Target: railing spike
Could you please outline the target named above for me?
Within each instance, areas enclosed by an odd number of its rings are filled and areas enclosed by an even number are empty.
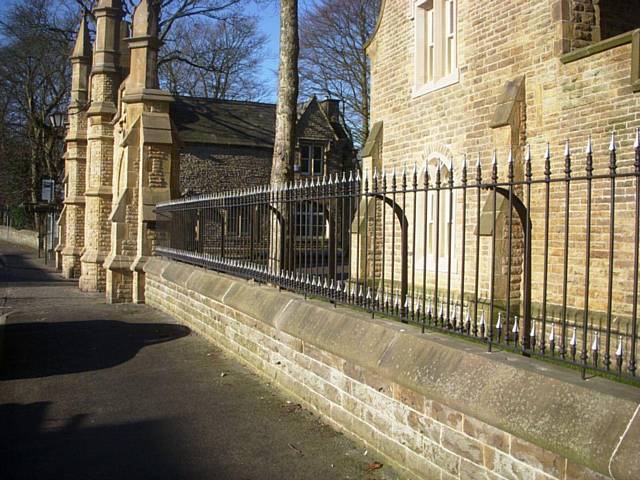
[[[518,315],[514,316],[514,322],[512,330],[512,334],[513,332],[516,336],[519,332],[519,326]]]
[[[502,327],[502,314],[500,311],[498,314],[498,318],[496,323],[496,327],[497,329],[501,329]]]
[[[634,143],[634,149],[639,149],[640,147],[640,126],[636,131],[636,135]]]
[[[618,341],[618,345],[615,353],[618,358],[621,359],[623,355],[623,346],[622,335],[619,335]]]
[[[590,134],[588,137],[587,144],[585,148],[585,152],[587,155],[591,155],[593,153],[592,140],[592,138]]]
[[[497,151],[494,149],[493,151],[492,160],[491,162],[492,166],[496,166],[497,164]]]
[[[536,337],[535,322],[536,321],[532,321],[531,325],[530,336],[533,340]]]
[[[508,162],[509,164],[513,164],[513,153],[511,148],[509,149],[508,158]]]
[[[525,162],[530,163],[532,160],[531,146],[532,145],[528,144],[526,146],[525,158]]]
[[[577,344],[577,330],[575,326],[573,327],[572,336],[569,343],[570,346],[575,347]]]
[[[613,130],[611,136],[610,144],[609,147],[609,151],[614,152],[612,151],[616,151],[616,143],[615,130]]]
[[[593,352],[598,352],[599,348],[599,335],[597,331],[595,331],[593,336],[593,340],[592,344],[591,349]]]
[[[564,153],[565,157],[569,157],[571,153],[570,146],[570,142],[568,138],[565,142],[565,148]]]

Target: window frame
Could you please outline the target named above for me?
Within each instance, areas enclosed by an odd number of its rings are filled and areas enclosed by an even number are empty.
[[[414,50],[415,59],[414,64],[414,75],[413,98],[450,86],[459,82],[457,11],[457,0],[416,0],[414,4],[414,20],[415,26],[414,37],[415,41]]]
[[[325,145],[319,142],[309,142],[305,141],[300,143],[299,163],[300,167],[299,174],[305,176],[321,176],[324,174],[325,154]],[[309,156],[307,158],[308,166],[308,170],[303,169],[303,149],[308,149]],[[320,158],[315,157],[316,149],[320,149]],[[319,162],[319,171],[316,171],[316,162]]]
[[[458,253],[456,247],[457,235],[457,203],[458,197],[456,188],[453,191],[452,200],[449,204],[449,195],[448,180],[451,173],[451,161],[441,154],[433,153],[428,158],[426,162],[429,173],[430,185],[427,195],[427,206],[426,227],[424,224],[425,192],[419,192],[418,214],[416,224],[416,242],[421,248],[426,239],[426,251],[420,251],[421,255],[416,257],[416,269],[422,271],[426,255],[426,266],[427,272],[435,272],[435,214],[436,193],[434,184],[438,162],[441,166],[441,186],[440,193],[441,197],[440,208],[445,213],[444,218],[439,218],[441,240],[439,246],[439,252],[438,272],[443,273],[448,273],[448,240],[447,236],[449,220],[448,215],[451,210],[451,273],[455,275],[458,271]]]

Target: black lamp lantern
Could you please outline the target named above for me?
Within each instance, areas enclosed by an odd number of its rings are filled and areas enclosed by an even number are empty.
[[[64,113],[60,112],[56,112],[51,115],[50,115],[49,119],[51,124],[54,128],[60,128],[64,126],[64,123],[66,115]]]

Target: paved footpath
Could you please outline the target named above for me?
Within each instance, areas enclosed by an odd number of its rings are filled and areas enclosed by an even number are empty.
[[[321,423],[317,416],[295,404],[238,363],[167,316],[145,306],[105,304],[103,295],[79,293],[74,282],[63,280],[29,250],[0,241],[0,479],[230,479],[234,480],[345,479],[391,479],[397,477],[389,467],[368,470],[377,459],[365,453],[364,447],[353,442]]]

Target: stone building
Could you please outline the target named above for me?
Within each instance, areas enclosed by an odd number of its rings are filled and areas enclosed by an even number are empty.
[[[547,141],[550,145],[552,177],[565,175],[564,143],[570,139],[574,176],[584,175],[586,141],[591,135],[595,173],[609,173],[611,132],[615,129],[619,171],[633,170],[635,128],[640,125],[640,1],[586,0],[524,0],[479,2],[471,0],[383,0],[376,28],[367,46],[372,68],[371,119],[372,131],[363,152],[364,169],[386,172],[428,168],[433,183],[438,166],[444,183],[452,173],[458,184],[464,154],[471,156],[469,182],[474,176],[477,155],[486,181],[491,177],[491,161],[495,150],[500,181],[507,179],[509,151],[513,156],[515,181],[524,180],[524,147],[531,146],[533,178],[544,178],[544,160]],[[574,192],[571,208],[571,243],[568,254],[570,268],[566,284],[563,278],[563,184],[553,183],[551,189],[548,293],[550,315],[556,315],[566,289],[567,304],[577,312],[583,307],[585,248],[584,233],[586,201]],[[601,184],[593,192],[594,221],[592,229],[591,308],[594,312],[607,310],[608,187]],[[633,214],[616,217],[613,310],[621,319],[630,314],[632,298],[628,288],[623,288],[632,270],[627,259],[633,257]],[[488,298],[492,228],[467,217],[466,293],[473,287],[475,234],[480,234],[480,296]],[[430,215],[423,215],[424,201],[417,197],[417,220],[408,233],[418,236],[415,251],[409,251],[409,264],[416,267],[420,279],[425,265],[427,282],[432,289],[436,261],[432,240],[422,242],[424,234],[431,240],[435,227]],[[544,213],[544,187],[533,185],[530,214],[533,227],[533,297],[542,298]],[[506,301],[507,279],[506,202],[498,202],[495,258],[496,296]],[[461,195],[455,194],[450,206],[447,194],[442,197],[443,212],[453,209],[451,276],[456,291],[460,291],[462,222]],[[518,301],[522,276],[522,235],[513,242],[511,296]],[[633,212],[632,197],[622,197],[615,207],[624,212]],[[489,194],[482,191],[481,207],[484,214],[492,215]],[[447,245],[447,215],[441,215],[441,244]],[[441,249],[440,276],[444,279],[448,272],[446,252]],[[468,211],[474,211],[475,193],[467,201]],[[515,193],[523,195],[522,186]]]
[[[180,171],[180,189],[183,194],[198,194],[218,192],[268,184],[270,179],[275,127],[275,104],[265,103],[185,97],[179,97],[171,104],[171,117],[176,127],[181,146]],[[296,178],[322,175],[351,170],[355,165],[355,156],[351,138],[345,126],[336,100],[320,100],[314,98],[299,106],[298,121],[296,132],[296,163],[294,167]]]

